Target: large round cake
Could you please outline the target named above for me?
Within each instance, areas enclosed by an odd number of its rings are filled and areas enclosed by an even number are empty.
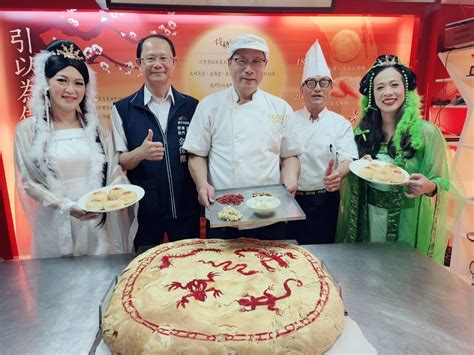
[[[288,243],[247,239],[226,240],[214,239],[207,240],[192,239],[159,245],[136,257],[123,271],[109,303],[102,325],[104,339],[113,353],[126,354],[146,353],[163,354],[312,354],[323,353],[331,347],[341,333],[344,322],[344,309],[339,293],[317,259],[303,248]]]

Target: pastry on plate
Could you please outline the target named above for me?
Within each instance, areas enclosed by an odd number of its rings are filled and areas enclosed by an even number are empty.
[[[105,202],[104,202],[103,206],[105,210],[114,209],[120,208],[124,206],[124,202],[120,200],[109,200]]]
[[[135,202],[138,198],[138,196],[136,192],[132,191],[127,191],[125,192],[118,198],[126,204],[129,204]]]
[[[119,199],[119,198],[125,191],[123,188],[119,187],[115,187],[111,189],[108,194],[108,199],[111,200],[115,200]]]
[[[108,196],[106,192],[102,191],[95,191],[97,192],[93,192],[89,197],[89,200],[93,200],[104,201],[104,202],[108,200]]]
[[[99,211],[103,209],[103,205],[104,201],[99,200],[95,199],[91,199],[86,202],[86,209],[92,211]]]

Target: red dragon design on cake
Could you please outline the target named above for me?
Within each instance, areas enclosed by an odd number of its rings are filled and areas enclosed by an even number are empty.
[[[282,299],[287,298],[292,294],[292,292],[288,285],[291,280],[296,283],[297,287],[301,287],[303,285],[302,281],[291,278],[284,281],[283,287],[285,290],[285,294],[278,296],[273,295],[268,291],[274,289],[272,285],[268,287],[264,292],[263,290],[263,295],[258,297],[252,296],[247,294],[242,298],[237,301],[240,306],[242,306],[241,311],[243,312],[247,312],[255,310],[259,306],[266,306],[268,310],[274,311],[277,315],[281,316],[281,310],[276,306],[276,302]],[[251,308],[244,308],[249,307]]]
[[[260,263],[264,266],[266,270],[272,272],[277,269],[267,264],[270,262],[276,262],[280,267],[287,268],[289,266],[288,262],[283,259],[284,255],[292,259],[298,258],[293,253],[289,252],[282,253],[273,251],[274,250],[267,251],[257,248],[245,248],[241,249],[237,249],[234,253],[240,257],[246,256],[242,253],[253,253],[259,260],[260,258]]]
[[[220,263],[217,263],[211,260],[212,261],[199,260],[199,262],[206,264],[212,265],[213,267],[217,268],[222,266],[222,270],[227,271],[235,270],[239,273],[246,276],[251,275],[255,275],[253,274],[259,273],[259,271],[253,270],[246,270],[248,266],[247,264],[243,263],[232,265],[232,261],[224,261]]]
[[[206,292],[213,292],[214,299],[222,295],[222,292],[214,287],[208,288],[208,282],[215,282],[215,277],[219,274],[214,272],[209,272],[207,275],[207,279],[195,279],[189,282],[184,285],[182,283],[175,281],[165,287],[168,287],[168,291],[174,290],[181,289],[189,291],[189,293],[183,296],[177,303],[177,309],[180,305],[184,308],[189,301],[188,298],[192,297],[196,300],[202,302],[206,300],[207,296]]]
[[[159,267],[159,269],[164,269],[169,267],[172,265],[171,260],[171,259],[176,258],[185,258],[196,255],[197,254],[203,252],[209,252],[222,253],[222,249],[214,248],[198,248],[190,252],[186,253],[171,255],[166,255],[161,258],[161,263]]]
[[[135,258],[122,273],[102,321],[103,336],[112,353],[192,353],[221,354],[224,348],[228,353],[251,354],[322,354],[330,348],[341,332],[344,324],[344,307],[331,277],[327,275],[319,260],[302,247],[278,241],[265,241],[253,239],[222,240],[218,239],[189,239],[160,245]]]

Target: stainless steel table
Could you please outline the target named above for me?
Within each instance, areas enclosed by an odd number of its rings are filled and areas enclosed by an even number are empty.
[[[93,256],[69,258],[57,258],[16,261],[6,261],[0,264],[0,354],[87,354],[93,343],[99,325],[98,306],[112,280],[134,256],[130,255],[111,255],[109,256]]]
[[[427,257],[422,255],[408,245],[400,243],[373,243],[369,244],[341,244],[318,246],[302,246],[324,261],[330,272],[342,287],[343,300],[350,317],[359,325],[364,335],[380,354],[474,354],[474,287],[470,286]]]
[[[324,261],[343,289],[343,299],[350,316],[356,321],[371,344],[382,354],[398,353],[469,354],[474,353],[474,289],[408,246],[393,243],[389,244],[351,244],[303,246]],[[98,325],[98,305],[112,279],[134,257],[130,255],[117,255],[0,262],[0,354],[84,354],[88,352],[94,340]]]

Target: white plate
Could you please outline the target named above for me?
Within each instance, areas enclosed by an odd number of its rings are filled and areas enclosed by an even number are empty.
[[[405,178],[402,182],[385,182],[374,179],[370,179],[361,175],[360,173],[361,169],[369,165],[370,164],[375,163],[382,166],[388,165],[392,164],[390,163],[379,160],[373,160],[371,161],[367,159],[359,159],[350,163],[349,167],[352,172],[359,177],[365,180],[376,183],[387,185],[399,185],[408,181],[409,179],[409,173],[403,169],[399,167]]]
[[[128,184],[118,184],[116,185],[112,185],[96,189],[87,193],[80,197],[77,203],[80,208],[86,211],[93,212],[110,212],[126,208],[136,203],[142,199],[145,193],[142,187],[136,185]],[[138,196],[137,200],[131,203],[126,204],[122,207],[110,209],[105,209],[97,211],[98,210],[91,210],[86,208],[86,204],[91,194],[96,192],[101,191],[108,193],[111,189],[116,187],[120,187],[127,191],[131,191],[136,192],[137,196]]]

